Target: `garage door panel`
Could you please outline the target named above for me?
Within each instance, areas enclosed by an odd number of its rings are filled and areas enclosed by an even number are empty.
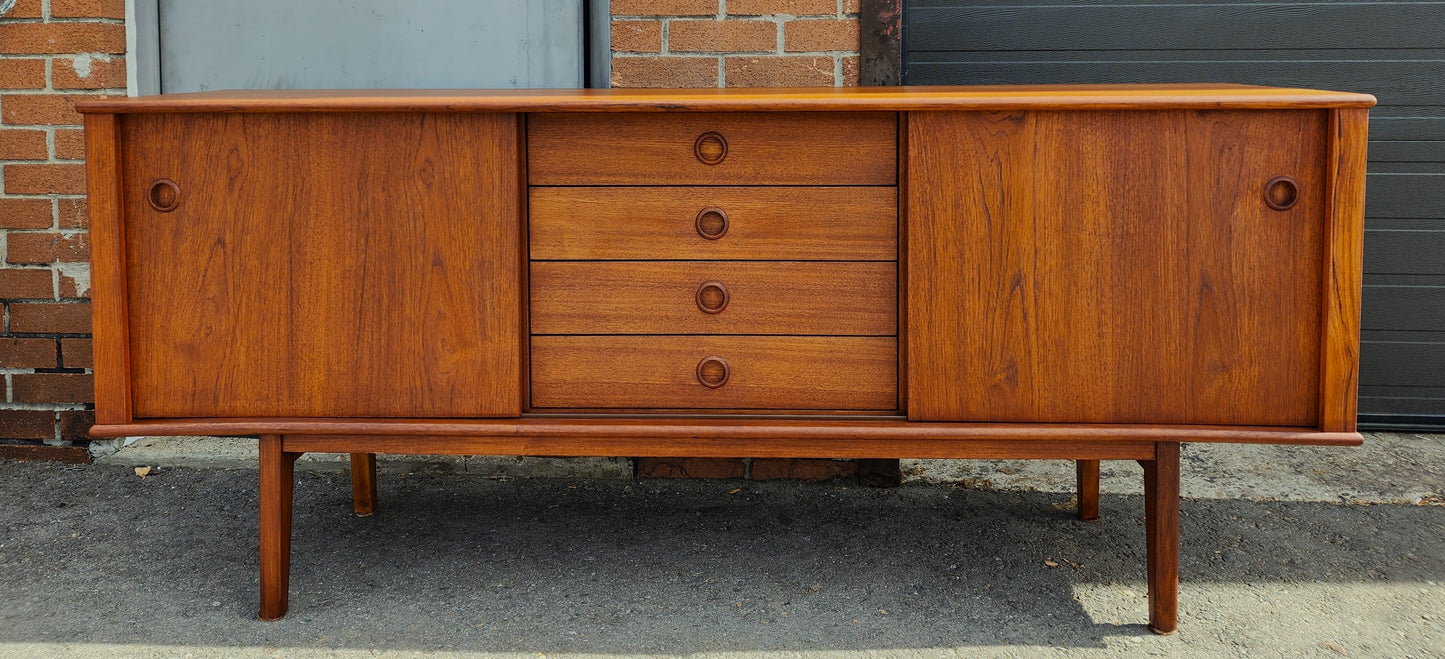
[[[1359,390],[1361,408],[1367,408],[1373,415],[1387,415],[1393,417],[1427,417],[1420,420],[1428,422],[1428,415],[1438,414],[1438,410],[1445,407],[1445,387],[1387,387],[1362,385]]]
[[[1420,140],[1445,141],[1445,108],[1425,106],[1403,106],[1399,107],[1376,108],[1372,110],[1370,120],[1371,158],[1375,160],[1374,144],[1383,141]]]
[[[1366,218],[1395,219],[1434,218],[1445,218],[1445,174],[1421,173],[1371,173],[1367,175],[1366,190]]]
[[[910,46],[919,50],[946,50],[958,44],[960,34],[968,35],[968,46],[975,50],[1059,50],[1075,48],[1083,41],[1100,48],[1163,49],[1193,48],[1213,49],[1225,44],[1231,48],[1430,48],[1439,46],[1439,26],[1445,19],[1445,5],[1402,2],[1377,2],[1358,4],[1327,2],[1258,3],[1254,2],[1192,2],[1187,6],[1161,4],[1156,0],[1139,0],[1102,3],[1026,0],[1011,2],[1006,6],[959,7],[960,3],[917,2],[912,7]],[[1349,24],[1350,30],[1336,29]]]
[[[1364,289],[1362,309],[1362,329],[1368,330],[1440,331],[1445,317],[1445,286],[1413,286],[1367,285]]]
[[[1424,275],[1445,274],[1445,220],[1441,220],[1441,231],[1406,230],[1379,230],[1367,229],[1364,246],[1364,270],[1368,274]],[[1440,324],[1445,324],[1445,315],[1433,320]],[[1371,224],[1367,219],[1367,227]]]
[[[1426,141],[1420,140],[1400,141],[1372,140],[1369,145],[1369,159],[1372,164],[1385,163],[1438,163],[1445,162],[1445,141]]]
[[[908,84],[957,84],[963,80],[975,84],[1008,84],[1020,82],[1113,83],[1228,82],[1293,87],[1310,87],[1374,93],[1382,103],[1421,105],[1445,104],[1445,58],[1432,61],[1267,61],[1232,52],[1218,53],[1207,60],[1181,58],[1185,54],[1129,52],[1132,57],[1115,59],[1094,51],[1071,51],[1067,53],[1048,53],[1055,61],[1028,61],[1018,57],[1002,61],[990,61],[977,53],[918,53],[921,59],[909,61],[907,78]],[[1389,53],[1371,53],[1368,57],[1391,57]]]
[[[1440,373],[1445,372],[1445,341],[1421,337],[1413,340],[1397,340],[1381,341],[1364,339],[1361,346],[1361,366],[1360,385],[1426,386],[1439,385]]]

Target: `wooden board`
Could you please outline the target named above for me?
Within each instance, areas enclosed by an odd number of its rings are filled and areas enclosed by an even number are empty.
[[[80,101],[75,108],[82,113],[189,112],[642,112],[847,111],[978,110],[1066,108],[1079,109],[1221,108],[1225,109],[1371,107],[1376,100],[1367,94],[1230,84],[1190,82],[1186,84],[1038,85],[771,88],[627,89],[361,90],[241,90],[134,97],[112,96]]]
[[[129,321],[127,313],[125,222],[123,214],[121,182],[122,168],[120,117],[113,115],[86,116],[86,161],[91,250],[93,353],[96,422],[109,424],[130,422],[133,418],[130,372]]]
[[[518,419],[478,420],[454,419],[340,419],[270,418],[145,420],[130,424],[96,426],[95,437],[158,435],[250,435],[276,433],[301,441],[370,436],[429,438],[436,452],[467,450],[463,438],[505,439],[528,448],[521,455],[581,455],[564,453],[526,452],[534,450],[568,451],[568,443],[594,438],[614,443],[648,441],[651,449],[688,443],[724,451],[728,441],[762,440],[775,452],[799,451],[791,457],[802,457],[832,447],[839,450],[856,440],[882,447],[925,446],[927,442],[1066,442],[1074,445],[1168,441],[1357,446],[1363,442],[1359,433],[1330,433],[1311,428],[1093,424],[1050,424],[918,423],[899,418],[765,418],[675,413],[667,417],[608,414],[587,416],[534,414]],[[929,456],[894,453],[888,456],[838,455],[834,457],[948,457],[944,447]],[[406,442],[419,451],[413,438]],[[1082,456],[1059,455],[1060,459]]]
[[[896,180],[896,113],[715,113],[691,112],[671,114],[531,114],[528,118],[528,177],[531,185],[893,185]],[[727,145],[718,162],[711,164],[700,158],[695,148],[700,138],[710,133],[721,136]]]
[[[1320,388],[1320,428],[1329,431],[1354,431],[1357,424],[1360,351],[1364,207],[1364,196],[1368,118],[1368,110],[1342,110],[1329,113],[1327,168],[1330,190],[1326,200],[1326,218],[1321,231],[1325,245],[1322,271]]]
[[[307,452],[347,452],[357,450],[390,454],[559,456],[564,457],[630,455],[640,451],[651,457],[734,458],[742,454],[756,458],[923,459],[1070,459],[1120,460],[1137,459],[1153,455],[1154,443],[1142,441],[1103,441],[1010,439],[1004,440],[971,439],[957,440],[902,438],[864,439],[842,436],[820,436],[810,440],[791,439],[784,441],[757,432],[758,436],[738,439],[720,439],[710,435],[698,434],[647,440],[636,437],[592,436],[581,435],[565,439],[539,439],[522,436],[466,437],[406,436],[286,436],[286,449]]]
[[[612,336],[534,336],[532,342],[532,408],[776,409],[793,410],[897,410],[896,338],[888,337]],[[699,363],[714,355],[726,361],[729,373],[724,385],[712,389],[699,382]]]
[[[136,417],[219,416],[506,416],[520,413],[521,262],[517,123],[512,115],[273,115],[141,115],[126,117],[124,192],[134,404]],[[180,189],[179,206],[169,214],[155,211],[147,200],[153,179],[172,178]]]
[[[909,418],[919,420],[1314,425],[1318,419],[1320,281],[1323,267],[1325,112],[1150,112],[1146,113],[911,113],[909,118],[908,327]],[[1291,211],[1272,211],[1264,204],[1263,185],[1280,174],[1299,180],[1299,202]]]
[[[534,187],[530,189],[530,258],[540,260],[897,260],[897,188],[886,187]],[[703,221],[710,222],[699,232],[699,215],[715,213]],[[716,233],[724,226],[721,237],[708,238]]]
[[[896,335],[897,293],[896,264],[889,262],[642,262],[532,262],[531,267],[531,331],[535,334],[793,334],[816,335]],[[715,313],[704,312],[697,299],[699,288],[710,282],[727,290],[727,305]]]

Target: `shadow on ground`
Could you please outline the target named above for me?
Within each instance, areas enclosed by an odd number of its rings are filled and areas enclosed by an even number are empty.
[[[1061,494],[979,491],[927,484],[880,491],[843,484],[664,481],[489,480],[468,476],[415,474],[382,477],[378,515],[364,519],[349,514],[349,482],[343,474],[298,473],[290,616],[277,623],[256,622],[256,472],[177,469],[138,478],[129,468],[71,468],[0,462],[0,643],[81,643],[618,653],[651,652],[870,650],[1008,645],[1102,648],[1110,637],[1144,635],[1142,499],[1134,495],[1105,496],[1100,523],[1077,522]],[[1405,584],[1445,582],[1445,507],[1187,500],[1183,506],[1184,629],[1210,609],[1190,594],[1217,583],[1291,590],[1305,584]]]

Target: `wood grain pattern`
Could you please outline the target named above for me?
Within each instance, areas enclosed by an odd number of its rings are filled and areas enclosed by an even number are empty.
[[[896,181],[896,113],[722,113],[690,112],[674,114],[532,114],[528,116],[528,177],[531,185],[893,185]],[[716,164],[704,164],[694,153],[695,138],[709,131],[723,135],[728,145],[726,157]]]
[[[350,469],[353,491],[353,508],[356,515],[366,517],[375,513],[377,503],[376,464],[375,454],[367,452],[350,452]]]
[[[830,111],[883,110],[887,111],[1061,109],[1088,110],[1187,108],[1237,109],[1371,107],[1376,99],[1368,94],[1213,83],[1170,84],[910,86],[904,87],[701,89],[332,90],[270,90],[207,92],[137,97],[105,97],[76,103],[81,113],[123,112],[559,112],[779,111]]]
[[[519,177],[515,163],[517,122],[511,115],[139,115],[126,118],[124,176],[135,413],[138,417],[270,415],[289,416],[514,416],[520,412],[521,323]],[[157,214],[142,198],[151,179],[162,176],[176,180],[183,192],[178,210]]]
[[[532,343],[532,409],[561,408],[790,409],[844,409],[897,410],[896,339],[891,337],[612,336],[533,336]],[[726,385],[715,389],[699,384],[696,373],[698,363],[711,355],[728,361],[732,373]]]
[[[1150,630],[1162,635],[1169,635],[1177,630],[1179,580],[1180,516],[1179,443],[1161,442],[1156,445],[1155,459],[1139,461],[1144,470],[1147,581]]]
[[[125,224],[121,185],[123,164],[120,126],[121,118],[115,115],[97,114],[85,116],[86,155],[88,206],[90,219],[92,323],[94,364],[95,416],[99,424],[129,423],[133,419],[130,378],[129,320],[127,310]]]
[[[584,437],[569,441],[542,440],[508,437],[448,437],[395,435],[369,436],[287,436],[288,450],[328,452],[357,449],[392,454],[512,455],[543,456],[625,455],[643,448],[650,457],[735,457],[739,454],[762,458],[828,458],[893,459],[910,458],[950,459],[1104,459],[1117,460],[1142,459],[1154,456],[1154,443],[1145,441],[1009,440],[970,439],[954,440],[899,438],[867,439],[832,437],[808,443],[783,442],[771,437],[719,440],[706,436],[685,437],[643,446],[628,438]]]
[[[1360,331],[1366,156],[1367,148],[1368,110],[1338,110],[1331,113],[1329,128],[1328,180],[1330,185],[1325,222],[1320,379],[1320,426],[1322,430],[1350,432],[1355,430],[1358,404]]]
[[[1175,423],[1311,426],[1317,423],[1319,333],[1317,327],[1323,196],[1324,112],[913,113],[909,116],[908,213],[909,417],[918,420]],[[1287,213],[1267,209],[1262,194],[1264,182],[1285,173],[1301,181],[1301,200]]]
[[[530,287],[528,262],[530,247],[530,224],[527,219],[530,212],[528,189],[522,182],[525,178],[526,166],[526,117],[522,114],[514,114],[515,127],[514,138],[516,144],[515,167],[517,184],[516,188],[519,220],[518,225],[520,233],[517,244],[517,291],[528,292]],[[528,411],[530,396],[530,294],[520,294],[519,324],[521,329],[515,338],[519,364],[517,375],[520,408],[523,412]]]
[[[815,335],[896,335],[896,264],[880,262],[533,262],[531,266],[531,326],[533,334],[792,334]],[[704,313],[694,299],[700,285],[711,280],[723,283],[729,294],[728,305],[719,313]]]
[[[1189,208],[1188,231],[1190,363],[1179,365],[1193,371],[1188,396],[1193,407],[1190,422],[1316,425],[1319,419],[1320,299],[1326,187],[1325,165],[1328,113],[1319,111],[1279,112],[1199,112],[1189,115]],[[1300,198],[1289,211],[1273,211],[1262,199],[1264,182],[1281,174],[1298,180]]]
[[[502,438],[531,444],[564,447],[555,450],[579,450],[593,439],[634,440],[650,450],[691,438],[725,441],[765,440],[795,445],[786,450],[808,451],[825,449],[835,440],[886,441],[895,440],[1073,441],[1084,442],[1138,441],[1257,443],[1303,445],[1360,446],[1361,434],[1323,432],[1313,428],[1092,424],[1050,424],[918,423],[899,418],[797,418],[721,416],[673,413],[666,416],[576,415],[535,414],[518,419],[494,420],[432,419],[333,419],[263,418],[147,420],[124,425],[95,426],[91,435],[98,437],[157,435],[252,435],[270,433],[290,435],[401,435],[452,438]],[[525,455],[569,455],[565,453],[521,453]],[[446,442],[437,442],[437,450],[445,450]]]
[[[1076,460],[1077,502],[1077,515],[1080,520],[1087,521],[1097,521],[1099,517],[1100,462],[1096,460]]]
[[[912,376],[909,370],[909,313],[908,300],[909,282],[908,278],[909,264],[908,250],[904,246],[908,245],[909,238],[908,227],[910,211],[906,192],[911,187],[908,177],[909,157],[908,121],[912,113],[900,112],[898,130],[900,137],[898,148],[899,211],[896,222],[899,245],[897,283],[898,287],[897,306],[899,345],[898,363],[899,381],[906,384],[899,387],[899,407],[906,412],[912,408],[909,398],[910,385],[906,385]]]
[[[532,260],[827,260],[888,261],[897,260],[897,189],[886,187],[534,187],[530,189],[530,237]],[[705,208],[719,208],[727,214],[727,233],[716,240],[701,237],[695,228],[696,215]]]
[[[285,450],[282,436],[270,434],[262,434],[259,445],[259,527],[260,603],[258,616],[261,620],[272,621],[284,616],[288,610],[292,512],[294,477],[294,463],[301,453]]]

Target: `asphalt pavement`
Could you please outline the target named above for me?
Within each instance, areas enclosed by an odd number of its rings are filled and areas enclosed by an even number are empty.
[[[278,622],[257,622],[256,474],[254,470],[156,466],[143,479],[127,464],[68,466],[0,461],[0,656],[395,656],[418,655],[974,656],[1445,656],[1445,438],[1419,435],[1409,442],[1321,454],[1348,461],[1313,470],[1283,461],[1275,470],[1345,483],[1336,501],[1282,486],[1271,497],[1260,475],[1222,473],[1206,459],[1210,448],[1186,446],[1182,516],[1180,632],[1164,638],[1147,631],[1142,510],[1135,464],[1109,464],[1099,523],[1075,521],[1070,493],[1021,487],[1014,473],[875,489],[840,480],[826,483],[558,478],[488,478],[466,473],[390,473],[380,479],[380,510],[370,519],[351,515],[349,479],[344,472],[306,471],[297,476],[290,615]],[[1231,477],[1257,482],[1248,495],[1204,486]],[[1308,450],[1289,449],[1302,460],[1323,460]]]

